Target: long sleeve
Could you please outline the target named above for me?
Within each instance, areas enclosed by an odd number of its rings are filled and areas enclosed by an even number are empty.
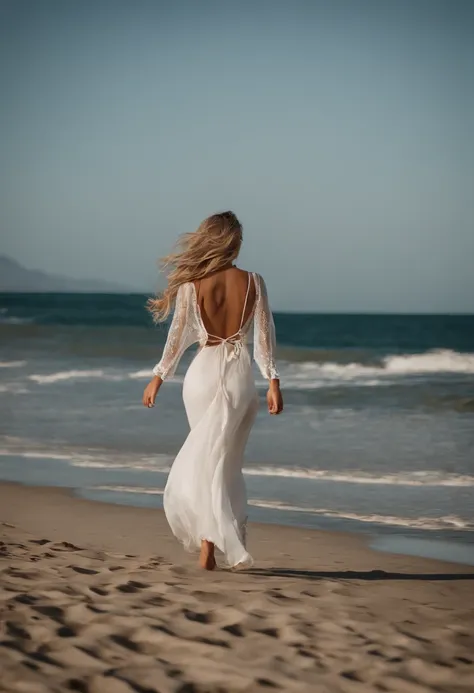
[[[186,349],[198,340],[194,315],[192,308],[192,301],[190,292],[192,288],[190,284],[184,284],[179,287],[176,299],[175,309],[173,317],[168,333],[167,339],[160,362],[153,369],[153,374],[160,377],[164,380],[174,375],[176,369],[183,354]]]
[[[269,380],[278,378],[279,376],[276,366],[275,361],[276,340],[273,316],[269,304],[266,286],[263,279],[260,275],[256,275],[256,288],[257,292],[254,319],[254,358],[260,370],[263,377]]]

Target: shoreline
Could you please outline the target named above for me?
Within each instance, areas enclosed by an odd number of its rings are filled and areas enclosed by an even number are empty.
[[[248,521],[250,528],[279,528],[285,531],[289,529],[306,533],[322,532],[326,535],[342,536],[362,543],[373,551],[409,556],[467,566],[474,566],[474,545],[468,541],[462,542],[452,540],[449,534],[450,530],[446,530],[446,535],[433,537],[427,530],[420,537],[420,531],[409,527],[392,534],[388,533],[382,527],[379,531],[376,525],[361,527],[357,529],[348,528],[312,527],[305,524],[284,523],[272,518]],[[157,513],[167,530],[167,525],[162,507],[152,507],[119,502],[113,499],[93,498],[81,486],[53,485],[23,481],[0,479],[0,487],[7,486],[56,491],[67,495],[72,498],[89,503],[122,508],[129,508],[151,513]]]
[[[141,536],[141,542],[138,546],[146,553],[158,542],[166,549],[169,559],[179,563],[194,560],[194,554],[187,553],[173,536],[169,528],[162,508],[149,508],[88,499],[71,487],[29,485],[19,482],[0,481],[0,522],[6,522],[32,533],[50,534],[53,539],[59,541],[66,539],[59,528],[67,528],[68,540],[74,543],[90,543],[91,547],[115,551],[137,551],[137,537]],[[418,541],[401,536],[395,538],[396,551],[384,548],[384,544],[390,545],[391,536],[336,530],[298,527],[270,522],[249,522],[248,539],[250,552],[257,564],[258,557],[252,550],[252,544],[265,549],[261,558],[265,561],[272,557],[267,550],[279,543],[271,539],[276,534],[282,538],[282,543],[302,541],[310,545],[329,542],[333,546],[339,546],[342,552],[358,552],[365,557],[365,563],[371,555],[374,563],[400,560],[449,566],[454,569],[468,572],[472,570],[470,562],[452,561],[410,552],[404,553],[400,548],[404,542]],[[90,522],[85,526],[68,525],[67,514],[70,509],[73,517],[78,513],[99,518],[108,516],[113,519],[113,528],[102,527],[98,530]],[[281,555],[292,560],[291,554],[277,550],[275,556]],[[49,512],[45,513],[42,509],[46,502]],[[120,528],[120,535],[116,535],[117,523]],[[433,545],[437,540],[425,540]],[[42,500],[41,507],[35,504]],[[133,533],[136,526],[136,537]]]

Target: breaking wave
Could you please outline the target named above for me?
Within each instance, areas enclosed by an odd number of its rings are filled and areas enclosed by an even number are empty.
[[[449,515],[437,518],[427,517],[420,517],[414,518],[375,514],[364,514],[326,509],[320,509],[290,505],[280,501],[265,500],[257,499],[249,499],[248,503],[253,506],[263,508],[281,511],[300,512],[323,517],[352,520],[360,522],[367,523],[414,528],[429,530],[452,529],[474,531],[474,524],[473,522],[454,515]]]
[[[257,476],[280,477],[321,481],[343,482],[357,484],[395,485],[400,486],[443,486],[458,487],[465,486],[469,487],[474,486],[474,476],[435,471],[405,471],[389,474],[379,474],[366,472],[358,470],[340,471],[303,468],[261,466],[244,468],[244,474]]]
[[[29,379],[39,384],[48,384],[63,381],[82,379],[97,379],[114,380],[121,379],[120,376],[116,376],[107,373],[101,369],[96,369],[92,370],[74,370],[64,371],[48,374],[33,374],[28,376]]]
[[[93,491],[104,491],[126,493],[136,494],[153,495],[163,495],[164,489],[159,488],[127,486],[102,485],[100,486],[96,486],[90,487],[86,490]]]
[[[474,374],[474,354],[457,352],[449,350],[436,350],[418,354],[393,355],[383,358],[379,363],[370,365],[358,362],[344,363],[333,361],[324,361],[280,362],[280,367],[282,382],[285,387],[304,390],[338,386],[376,387],[399,382],[401,378],[409,378],[413,376],[453,374]],[[40,385],[45,385],[84,379],[114,381],[149,379],[151,375],[151,368],[128,371],[110,368],[92,369],[74,369],[49,373],[29,374],[28,378]],[[10,368],[24,366],[25,362],[20,361],[4,362],[3,367]],[[179,375],[169,380],[175,383],[183,383],[183,376]],[[259,387],[267,384],[257,380]]]
[[[450,350],[434,350],[418,354],[392,355],[384,357],[378,365],[368,365],[357,362],[347,363],[309,361],[295,364],[288,364],[284,374],[284,381],[285,385],[301,389],[326,386],[328,382],[355,383],[368,386],[381,385],[388,377],[392,381],[405,376],[443,374],[474,374],[474,354],[457,352]]]
[[[54,384],[55,383],[80,380],[100,380],[116,382],[132,379],[151,379],[151,369],[146,370],[134,371],[126,374],[122,371],[109,369],[72,369],[72,370],[53,372],[55,373],[31,374],[26,377],[40,385]],[[178,376],[170,379],[170,382],[182,382],[183,378]]]
[[[366,472],[362,470],[337,470],[259,465],[249,465],[243,469],[244,475],[274,478],[283,478],[310,481],[330,482],[369,485],[383,485],[429,487],[474,487],[474,475],[452,473],[437,470],[403,471],[388,473]],[[6,436],[1,441],[0,456],[17,456],[27,458],[62,460],[75,467],[106,469],[130,469],[162,473],[169,473],[174,456],[162,453],[147,455],[126,451],[99,449],[83,449],[64,446],[52,447],[31,441],[16,439]]]
[[[281,512],[292,512],[303,513],[321,517],[345,520],[350,520],[365,523],[429,530],[455,530],[474,531],[474,522],[467,520],[456,515],[449,515],[438,517],[410,517],[375,514],[363,514],[324,508],[314,508],[288,504],[280,500],[248,499],[248,505],[256,507]],[[102,485],[90,487],[86,491],[98,492],[102,491],[116,493],[124,493],[146,495],[155,495],[162,496],[164,492],[163,488],[115,485]]]

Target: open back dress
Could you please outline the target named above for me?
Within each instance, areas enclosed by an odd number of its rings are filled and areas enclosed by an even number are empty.
[[[275,329],[264,282],[260,275],[249,273],[247,292],[238,331],[226,338],[209,334],[204,325],[195,284],[186,282],[179,287],[174,314],[161,360],[152,371],[164,380],[173,375],[184,351],[197,342],[200,347],[185,376],[183,387],[183,398],[191,431],[173,463],[164,492],[164,510],[172,532],[188,551],[198,549],[203,539],[212,542],[224,555],[229,566],[251,565],[252,559],[246,548],[247,499],[242,470],[244,450],[257,413],[258,399],[252,369],[252,362],[248,345],[253,330],[254,357],[263,377],[269,380],[278,377],[275,361]],[[246,320],[251,283],[255,283],[254,304]]]

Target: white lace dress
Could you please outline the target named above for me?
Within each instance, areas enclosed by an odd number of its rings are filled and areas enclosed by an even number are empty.
[[[229,566],[252,564],[252,559],[246,548],[246,491],[242,471],[244,450],[258,409],[258,399],[252,371],[250,353],[247,345],[253,325],[254,358],[266,380],[278,377],[274,359],[275,343],[275,329],[263,279],[258,274],[251,274],[248,279],[255,282],[256,295],[255,304],[249,317],[236,334],[224,339],[208,334],[201,319],[194,283],[185,283],[179,288],[174,315],[161,360],[152,371],[164,380],[173,375],[184,351],[194,343],[199,343],[200,349],[188,369],[183,383],[183,398],[190,427],[190,433],[172,465],[164,493],[164,510],[172,531],[188,551],[200,548],[202,538],[212,542],[223,552]],[[216,343],[211,346],[206,346],[210,339]]]

